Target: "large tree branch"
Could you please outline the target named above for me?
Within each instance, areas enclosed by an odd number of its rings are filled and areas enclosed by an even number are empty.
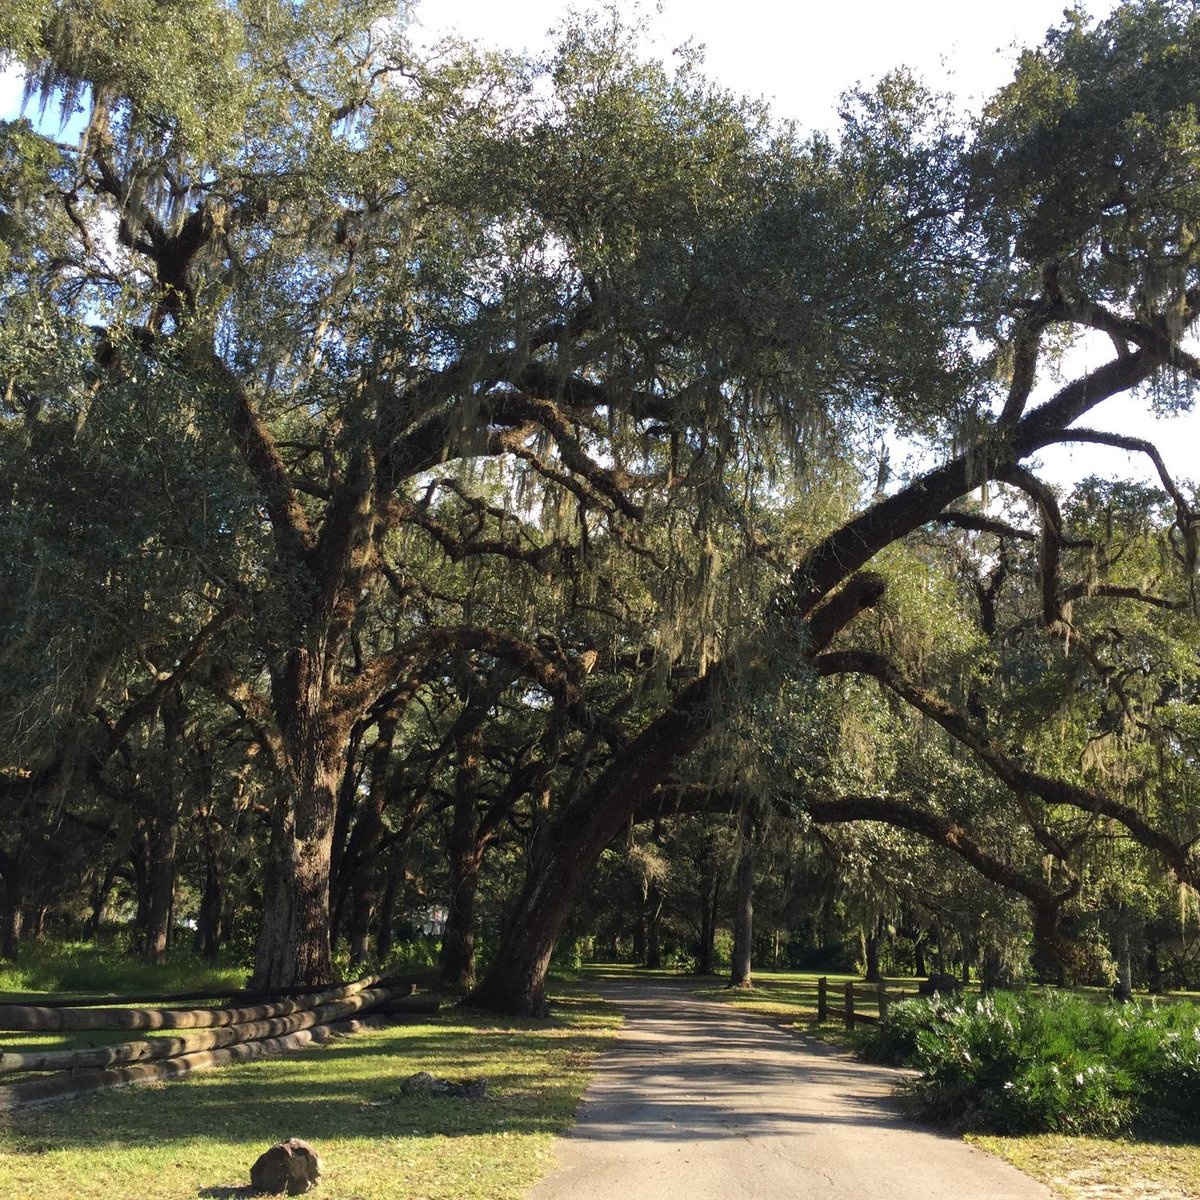
[[[280,558],[287,562],[302,562],[314,546],[316,539],[273,435],[259,414],[248,392],[215,354],[211,360],[213,369],[225,386],[228,399],[227,419],[237,447],[260,490]]]
[[[987,478],[995,478],[1007,466],[1057,440],[1065,428],[1096,405],[1146,380],[1161,363],[1144,350],[1115,360],[1064,386],[1055,396],[1022,418],[1007,433],[999,433],[940,467],[926,473],[896,493],[881,500],[818,543],[792,571],[789,595],[780,598],[779,612],[791,625],[804,621],[833,589],[864,565],[882,549],[938,517],[945,508]]]
[[[959,822],[889,797],[873,796],[855,796],[824,800],[806,796],[799,805],[818,824],[876,821],[912,832],[954,853],[984,877],[1028,899],[1034,913],[1036,938],[1062,961],[1071,964],[1078,956],[1078,949],[1057,931],[1059,913],[1064,904],[1078,893],[1080,881],[1069,869],[1068,885],[1063,891],[1054,891],[1041,878],[1023,873],[1009,862],[987,849]]]
[[[935,693],[904,678],[884,656],[861,650],[829,652],[815,659],[815,668],[820,675],[855,673],[871,676],[942,727],[950,736],[966,747],[1018,796],[1035,795],[1047,804],[1059,804],[1109,818],[1125,828],[1138,843],[1159,855],[1181,882],[1193,887],[1200,886],[1200,865],[1190,851],[1156,828],[1134,808],[1094,790],[1028,770],[1010,752],[954,706]]]
[[[1054,440],[1058,442],[1074,442],[1107,446],[1145,455],[1150,458],[1165,490],[1174,504],[1180,529],[1186,529],[1200,521],[1200,516],[1191,506],[1171,476],[1156,445],[1149,440],[1089,429],[1076,429],[1065,431]]]

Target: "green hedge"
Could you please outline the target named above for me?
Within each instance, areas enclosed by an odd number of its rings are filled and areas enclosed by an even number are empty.
[[[1200,1107],[1200,1010],[1192,1005],[1098,1004],[1072,994],[1031,995],[996,993],[987,997],[919,999],[894,1004],[887,1020],[864,1035],[863,1050],[869,1058],[917,1067],[921,1075],[902,1087],[920,1116],[964,1128],[995,1132],[1113,1132],[1136,1121],[1193,1118]]]

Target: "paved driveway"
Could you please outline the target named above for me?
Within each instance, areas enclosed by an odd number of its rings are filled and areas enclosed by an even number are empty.
[[[843,1053],[717,1002],[700,1000],[670,983],[621,982],[605,985],[605,995],[623,1009],[627,1023],[584,1096],[577,1126],[557,1147],[558,1167],[531,1192],[530,1200],[1038,1200],[1050,1200],[1053,1193],[1001,1161],[958,1140],[902,1120],[889,1096],[897,1072],[859,1062]]]

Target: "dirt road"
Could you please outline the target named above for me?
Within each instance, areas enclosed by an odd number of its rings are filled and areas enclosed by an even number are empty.
[[[575,1131],[558,1143],[558,1168],[532,1191],[530,1200],[1005,1200],[1050,1200],[1052,1193],[1008,1165],[953,1138],[900,1119],[889,1095],[896,1075],[717,1002],[699,1000],[680,987],[659,983],[622,982],[606,985],[605,994],[625,1011],[626,1026],[586,1092]]]

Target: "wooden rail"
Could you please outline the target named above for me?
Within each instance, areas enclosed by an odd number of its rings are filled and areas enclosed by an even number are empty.
[[[887,991],[883,984],[871,985],[846,980],[843,987],[842,1013],[846,1030],[853,1030],[856,1024],[873,1024],[885,1019],[891,1003],[907,998],[916,993],[899,993]],[[829,977],[819,977],[817,987],[817,1020],[822,1023],[830,1018]],[[876,1013],[860,1011],[856,1005],[861,998],[875,1005]]]
[[[437,1012],[436,998],[413,997],[414,985],[404,977],[373,977],[252,1007],[205,1009],[100,1008],[0,1005],[0,1028],[21,1031],[66,1031],[187,1029],[195,1032],[79,1049],[35,1049],[0,1050],[0,1073],[55,1072],[48,1078],[20,1080],[0,1087],[0,1111],[70,1100],[94,1091],[135,1082],[173,1078],[183,1074],[296,1049],[364,1027],[363,1013]]]
[[[283,1016],[307,1010],[362,991],[381,982],[380,977],[368,977],[353,983],[289,999],[243,1008],[201,1009],[147,1008],[97,1008],[0,1005],[0,1030],[50,1032],[120,1030],[188,1029],[240,1024]]]

